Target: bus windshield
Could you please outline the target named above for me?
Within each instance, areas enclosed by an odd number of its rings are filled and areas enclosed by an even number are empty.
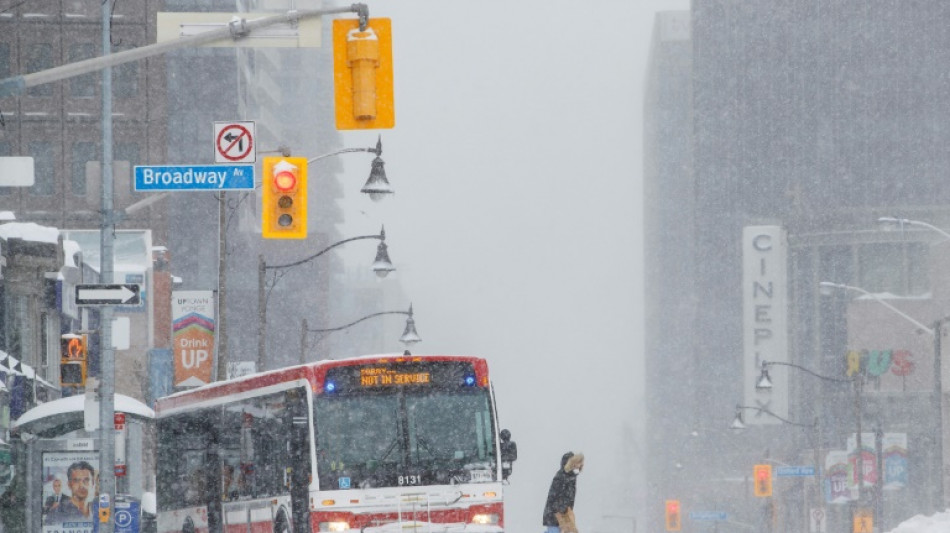
[[[496,481],[495,440],[490,398],[487,388],[413,391],[408,389],[388,390],[365,394],[320,395],[314,398],[318,471],[320,490],[487,482]]]

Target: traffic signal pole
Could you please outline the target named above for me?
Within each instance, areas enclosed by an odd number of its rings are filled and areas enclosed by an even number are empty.
[[[295,23],[299,20],[333,14],[358,13],[360,30],[365,29],[369,16],[366,4],[353,4],[347,7],[292,11],[282,14],[251,21],[235,17],[227,27],[113,54],[111,52],[111,3],[103,2],[101,12],[102,34],[102,56],[33,73],[0,80],[0,97],[19,95],[29,88],[94,72],[101,71],[102,121],[102,166],[100,242],[100,283],[112,283],[114,274],[114,240],[115,225],[119,218],[113,208],[113,167],[112,76],[111,67],[165,53],[177,49],[197,46],[228,38],[236,40],[250,36],[254,30],[282,23]],[[99,516],[94,516],[92,520],[99,520],[99,533],[113,533],[114,527],[112,519],[116,493],[115,462],[114,398],[115,392],[115,351],[112,345],[112,306],[106,305],[100,309],[100,329],[99,438],[100,442],[98,487],[96,494],[99,505]]]
[[[179,38],[175,40],[152,44],[113,54],[104,53],[102,57],[88,59],[33,73],[0,80],[0,97],[17,95],[32,87],[102,70],[106,68],[184,48],[199,46],[216,41],[230,38],[236,40],[251,36],[253,31],[282,23],[295,23],[301,20],[333,14],[354,13],[358,15],[360,28],[365,29],[369,16],[367,4],[356,3],[346,7],[315,9],[293,10],[286,13],[254,20],[235,18],[226,27]],[[112,14],[103,10],[103,26],[107,24]],[[103,35],[109,32],[105,28]]]

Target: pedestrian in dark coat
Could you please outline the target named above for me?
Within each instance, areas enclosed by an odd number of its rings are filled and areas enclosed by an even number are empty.
[[[584,465],[584,457],[582,453],[566,452],[561,459],[561,467],[554,476],[550,486],[544,510],[542,523],[545,528],[545,533],[578,533],[574,517],[574,507],[576,492],[576,479]]]

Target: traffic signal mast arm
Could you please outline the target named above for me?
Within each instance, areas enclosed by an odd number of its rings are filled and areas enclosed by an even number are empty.
[[[300,20],[327,15],[347,13],[358,13],[360,29],[365,29],[369,18],[368,5],[360,3],[356,3],[346,7],[294,10],[282,14],[250,21],[235,17],[226,27],[207,31],[194,35],[181,37],[175,40],[157,43],[107,55],[76,62],[29,74],[7,78],[0,80],[0,97],[19,95],[29,88],[98,71],[102,69],[146,58],[182,48],[197,46],[228,38],[236,40],[248,37],[255,30],[282,23],[295,23]]]

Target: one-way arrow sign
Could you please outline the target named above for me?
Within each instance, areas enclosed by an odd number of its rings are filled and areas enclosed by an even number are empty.
[[[140,286],[137,284],[98,284],[94,285],[76,285],[76,304],[81,306],[84,305],[136,305],[140,303]]]

